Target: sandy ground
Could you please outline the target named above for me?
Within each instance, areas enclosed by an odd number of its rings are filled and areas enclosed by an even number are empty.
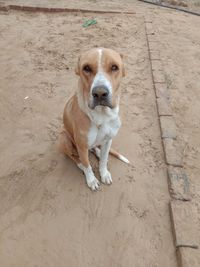
[[[144,10],[149,6],[145,4],[141,4],[136,0],[128,0],[124,1],[116,0],[110,0],[108,1],[104,0],[98,1],[100,0],[86,0],[82,1],[78,0],[59,0],[59,7],[81,8],[98,9],[102,9],[106,10],[110,9],[115,10],[124,10],[141,11],[144,15]],[[58,1],[56,0],[5,0],[1,0],[0,3],[7,4],[5,5],[12,4],[26,5],[37,6],[58,7]],[[157,2],[162,2],[170,4],[173,6],[181,7],[187,9],[185,10],[189,10],[200,13],[200,0],[157,0]],[[138,9],[139,5],[142,9],[140,10]],[[156,2],[156,0],[153,1]],[[150,4],[149,7],[151,6]]]
[[[200,245],[200,181],[199,177],[200,173],[200,137],[200,92],[199,88],[200,82],[200,33],[199,29],[200,21],[198,17],[181,14],[175,17],[173,13],[163,12],[162,11],[163,24],[160,23],[160,13],[159,15],[154,12],[154,23],[159,31],[160,39],[160,49],[167,82],[170,94],[173,112],[178,130],[178,137],[183,153],[184,166],[189,177],[191,186],[191,192],[193,197],[194,211],[196,210],[196,214],[199,222],[198,227],[198,242]],[[199,265],[200,263],[200,254],[199,256]]]
[[[59,7],[76,8],[94,9],[98,10],[105,9],[103,10],[109,9],[120,10],[124,10],[129,9],[127,8],[133,9],[136,2],[132,0],[121,1],[119,0],[109,0],[111,1],[104,0],[98,1],[100,0],[82,0],[84,1],[76,0],[59,0]],[[6,0],[1,0],[0,3],[7,4],[29,5],[34,6],[58,7],[58,1],[56,0]]]
[[[1,79],[0,98],[0,203],[0,266],[13,267],[97,266],[172,267],[176,267],[175,251],[172,238],[168,208],[169,196],[158,122],[144,30],[144,22],[141,16],[122,16],[94,15],[99,24],[86,29],[80,27],[86,15],[76,14],[38,14],[11,12],[0,14],[0,52],[1,62],[0,75]],[[102,186],[101,192],[93,193],[86,187],[83,175],[71,161],[57,152],[55,147],[58,130],[61,124],[62,111],[67,98],[71,95],[76,87],[77,79],[74,73],[74,68],[79,52],[95,46],[102,46],[114,48],[126,55],[127,77],[123,80],[121,102],[123,126],[114,142],[114,147],[127,156],[132,165],[126,165],[111,157],[109,163],[114,182],[112,186]],[[97,173],[97,161],[92,157],[92,163]]]

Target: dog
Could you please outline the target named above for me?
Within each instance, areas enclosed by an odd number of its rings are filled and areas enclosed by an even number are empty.
[[[68,101],[64,109],[63,118],[64,126],[60,133],[59,142],[59,150],[71,158],[84,173],[88,187],[94,191],[98,190],[100,185],[94,174],[89,161],[89,151],[94,152],[99,159],[99,170],[102,183],[110,185],[112,181],[111,175],[107,168],[108,157],[109,153],[126,163],[129,163],[128,159],[111,149],[112,138],[116,135],[121,125],[119,114],[120,88],[119,87],[121,80],[125,75],[125,70],[122,55],[111,49],[103,48],[95,48],[86,52],[79,56],[77,65],[74,72],[79,76],[78,89],[72,97]]]

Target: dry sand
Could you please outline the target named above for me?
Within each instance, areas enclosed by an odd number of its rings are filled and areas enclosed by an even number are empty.
[[[1,62],[0,75],[1,79],[0,98],[0,202],[0,266],[7,267],[96,266],[172,267],[176,266],[175,253],[170,226],[168,206],[169,198],[166,173],[162,149],[146,43],[143,18],[138,16],[116,15],[93,15],[98,21],[97,25],[85,29],[81,26],[83,19],[93,17],[80,14],[36,14],[16,12],[0,13],[0,54]],[[127,77],[123,80],[121,105],[123,126],[115,140],[113,146],[129,158],[131,165],[126,165],[114,158],[110,157],[109,165],[114,181],[112,186],[102,186],[101,192],[93,193],[86,187],[83,175],[71,161],[57,152],[55,147],[58,130],[61,124],[62,112],[66,100],[76,88],[77,78],[74,73],[74,68],[79,52],[95,46],[111,47],[126,54]],[[97,173],[97,161],[92,157],[92,163]]]

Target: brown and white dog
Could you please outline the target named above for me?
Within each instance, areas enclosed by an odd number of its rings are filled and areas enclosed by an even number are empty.
[[[110,153],[126,163],[130,162],[123,156],[111,149],[112,138],[116,135],[121,125],[119,114],[119,108],[120,92],[119,87],[121,79],[125,74],[124,65],[122,61],[122,56],[113,50],[102,48],[95,48],[83,54],[79,57],[75,72],[79,75],[78,90],[68,101],[65,107],[63,117],[64,127],[60,134],[60,140],[59,145],[60,151],[64,153],[76,162],[77,166],[84,172],[88,187],[93,190],[97,190],[100,184],[93,172],[89,160],[89,151],[94,151],[100,161],[99,166],[99,170],[102,182],[106,184],[111,184],[112,180],[111,175],[107,168],[108,155]]]

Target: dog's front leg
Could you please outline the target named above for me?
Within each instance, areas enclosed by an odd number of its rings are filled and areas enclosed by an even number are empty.
[[[99,170],[101,178],[101,181],[106,184],[111,184],[112,182],[112,178],[110,173],[107,169],[107,165],[109,152],[112,142],[111,138],[110,140],[105,142],[106,143],[101,146],[100,158],[99,169]]]
[[[88,187],[92,189],[93,191],[98,190],[100,184],[98,180],[96,178],[91,167],[89,160],[88,150],[87,148],[83,148],[77,147],[80,161],[82,163],[77,164],[80,169],[84,172],[86,179],[86,180]]]

